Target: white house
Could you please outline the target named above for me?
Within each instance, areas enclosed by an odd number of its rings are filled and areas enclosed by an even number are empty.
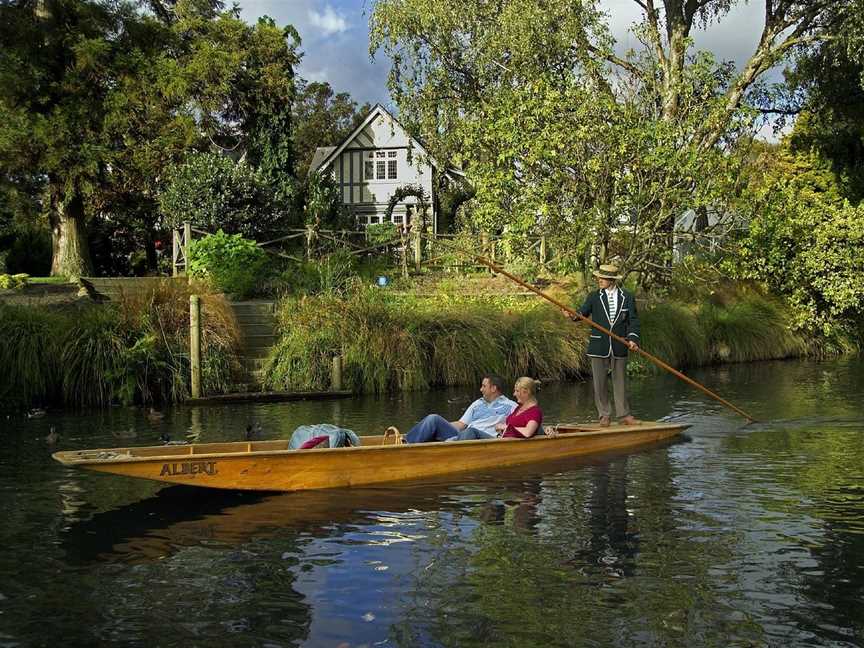
[[[431,219],[433,231],[437,232],[437,215],[434,207],[433,184],[433,172],[437,165],[421,144],[409,134],[389,112],[378,103],[370,112],[363,122],[336,147],[317,147],[310,166],[310,173],[332,173],[341,192],[343,202],[354,216],[360,226],[384,222],[390,199],[398,188],[407,185],[421,186],[427,201],[427,218]],[[399,225],[404,222],[407,204],[417,205],[417,199],[410,195],[394,207],[391,221]]]

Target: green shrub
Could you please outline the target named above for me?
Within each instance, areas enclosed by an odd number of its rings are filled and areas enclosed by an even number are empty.
[[[78,406],[106,406],[115,401],[115,396],[122,394],[124,404],[133,403],[134,389],[127,388],[126,381],[132,379],[127,374],[123,363],[128,339],[133,333],[125,329],[115,308],[107,306],[86,309],[68,323],[59,340],[61,376],[64,402]]]
[[[220,230],[216,234],[212,234],[192,242],[189,246],[189,274],[194,277],[208,279],[218,289],[226,293],[239,296],[247,296],[253,293],[256,287],[266,274],[268,263],[267,255],[255,242],[238,235],[230,235]]]
[[[87,406],[107,406],[114,403],[137,404],[178,401],[189,395],[189,296],[193,291],[202,296],[202,386],[205,393],[219,393],[229,390],[239,364],[237,358],[239,335],[233,313],[224,298],[218,295],[202,294],[202,286],[180,281],[164,280],[153,292],[124,294],[116,303],[61,310],[31,307],[0,305],[0,368],[0,409],[17,409],[44,405]]]
[[[29,275],[22,273],[13,275],[7,274],[0,274],[0,289],[8,289],[21,290],[26,286]]]
[[[678,368],[703,364],[710,358],[705,332],[701,327],[694,311],[684,305],[673,302],[659,302],[644,308],[640,311],[641,343],[645,350],[672,366]],[[641,357],[634,354],[631,371],[638,372],[647,369],[658,370],[654,364]]]
[[[399,234],[397,226],[393,223],[382,223],[378,224],[371,224],[367,226],[366,231],[367,239],[370,246],[399,241]]]
[[[245,162],[236,162],[223,155],[208,153],[194,153],[189,155],[183,163],[170,169],[168,183],[159,197],[160,208],[168,225],[179,228],[185,220],[210,231],[219,229],[252,238],[273,231],[281,215],[274,206],[271,193],[261,174]]]
[[[5,267],[6,271],[11,274],[25,273],[31,276],[44,276],[50,273],[53,252],[51,230],[45,227],[34,224],[18,224],[12,231],[12,242],[6,254]]]
[[[705,332],[710,355],[716,361],[746,361],[783,358],[805,354],[806,345],[802,337],[789,329],[789,314],[777,303],[767,298],[753,295],[721,307],[711,303],[704,305],[699,312],[700,325]]]

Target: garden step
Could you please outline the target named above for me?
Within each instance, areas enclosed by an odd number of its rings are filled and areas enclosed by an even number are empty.
[[[259,301],[229,302],[236,315],[262,314],[272,316],[274,309],[274,301]]]
[[[277,320],[272,314],[254,313],[250,314],[238,313],[234,313],[237,323],[242,326],[246,324],[266,323],[272,326],[276,326]]]
[[[272,337],[276,337],[275,327],[273,323],[259,322],[241,322],[239,327],[242,339],[253,336],[260,336],[264,335]]]
[[[258,334],[248,335],[244,333],[241,336],[241,344],[243,348],[249,350],[263,348],[272,348],[275,344],[278,338],[274,333],[264,334]]]
[[[266,362],[266,357],[252,357],[246,356],[241,359],[241,364],[244,370],[249,373],[258,372],[262,372]]]
[[[272,347],[270,346],[261,346],[263,347],[247,348],[244,349],[242,355],[243,359],[256,360],[265,360],[270,354]]]

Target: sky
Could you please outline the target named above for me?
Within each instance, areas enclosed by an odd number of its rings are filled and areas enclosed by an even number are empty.
[[[369,60],[368,19],[375,0],[238,0],[244,20],[253,22],[263,15],[268,15],[280,25],[293,24],[301,35],[304,55],[299,70],[300,76],[308,80],[327,81],[336,92],[349,92],[357,102],[380,103],[393,110],[386,85],[389,63],[383,52],[377,54],[374,62]],[[764,3],[757,0],[740,0],[734,9],[721,22],[694,34],[696,47],[713,51],[718,60],[734,60],[740,68],[755,48],[762,26]],[[640,11],[634,0],[604,0],[601,4],[608,13],[610,28],[618,43],[619,52],[639,45],[629,29],[640,16]],[[771,74],[772,80],[780,79],[779,69]]]

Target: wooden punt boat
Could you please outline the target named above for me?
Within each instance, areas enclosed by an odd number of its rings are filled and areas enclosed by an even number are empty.
[[[639,425],[600,427],[589,425],[558,425],[558,436],[538,436],[528,440],[502,439],[416,444],[390,444],[387,436],[363,436],[358,447],[290,450],[286,440],[235,442],[63,451],[54,453],[53,458],[64,464],[96,471],[171,483],[212,488],[266,491],[292,491],[366,485],[419,479],[452,473],[546,461],[655,443],[681,434],[687,425],[658,422],[643,422]]]

